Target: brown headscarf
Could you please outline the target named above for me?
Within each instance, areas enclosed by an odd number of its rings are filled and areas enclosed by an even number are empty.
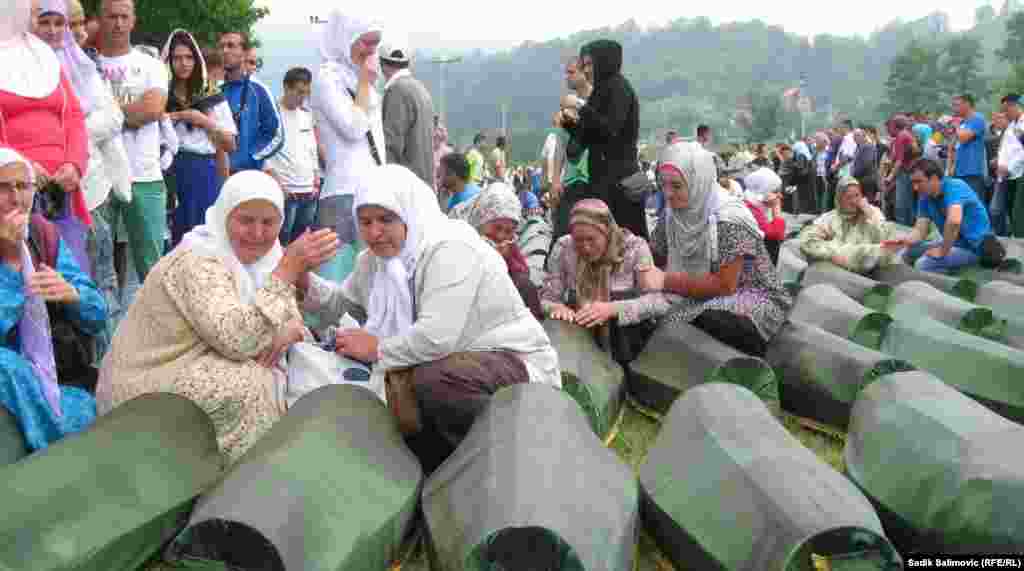
[[[624,259],[627,235],[628,231],[619,227],[606,203],[598,199],[586,199],[577,202],[571,211],[569,229],[578,224],[586,224],[596,229],[605,235],[608,241],[606,250],[597,260],[591,261],[578,257],[576,271],[576,286],[579,306],[592,302],[610,302],[610,277],[613,271],[618,270]]]

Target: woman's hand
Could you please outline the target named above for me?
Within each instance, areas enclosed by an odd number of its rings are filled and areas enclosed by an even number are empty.
[[[80,181],[80,176],[77,167],[69,163],[65,163],[58,169],[52,178],[57,183],[62,187],[65,192],[72,192],[78,188]]]
[[[22,211],[18,209],[15,209],[0,217],[0,241],[4,241],[10,243],[20,243],[25,237],[30,218],[30,213]]]
[[[340,355],[365,363],[375,363],[378,359],[379,341],[377,337],[369,333],[363,329],[345,329],[337,332],[335,341],[336,345],[336,352]]]
[[[171,113],[168,115],[171,121],[181,121],[193,126],[206,129],[212,125],[212,120],[203,113],[195,109],[189,109]]]
[[[562,98],[560,102],[560,106],[564,109],[571,109],[575,110],[578,106],[580,101],[579,97],[570,93],[566,93]]]
[[[594,302],[586,305],[577,312],[575,316],[575,322],[579,325],[588,328],[602,325],[618,315],[618,309],[614,303],[610,302]]]
[[[79,291],[64,279],[60,274],[48,266],[44,264],[30,276],[27,285],[29,293],[40,296],[46,301],[67,304],[77,303],[80,299]]]
[[[275,276],[291,284],[295,284],[301,275],[317,267],[334,256],[340,246],[337,236],[331,229],[323,229],[312,232],[308,230],[288,245],[274,272]]]
[[[656,267],[652,267],[641,274],[641,289],[649,291],[660,291],[664,290],[665,280],[665,272]]]
[[[377,79],[379,71],[378,59],[375,55],[367,56],[360,65],[360,81],[364,81],[370,85],[373,85]]]
[[[562,304],[555,304],[549,312],[549,318],[551,319],[573,323],[575,320],[575,312],[570,308]]]
[[[275,334],[271,346],[257,357],[258,363],[267,368],[275,368],[289,348],[294,344],[302,341],[305,336],[305,328],[301,320],[293,319],[282,326]]]

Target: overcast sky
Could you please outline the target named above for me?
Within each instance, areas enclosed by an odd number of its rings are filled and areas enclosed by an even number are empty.
[[[947,12],[954,29],[965,29],[973,24],[974,10],[989,1],[937,0],[859,0],[852,5],[821,3],[782,1],[736,1],[717,3],[666,2],[662,0],[631,0],[624,2],[604,2],[598,10],[592,2],[562,2],[546,0],[519,0],[504,3],[506,14],[500,16],[494,4],[477,0],[415,1],[388,2],[375,0],[384,10],[382,19],[390,29],[400,30],[408,37],[413,49],[456,50],[479,48],[488,49],[513,47],[526,40],[544,41],[587,29],[618,25],[632,17],[641,25],[663,24],[679,17],[706,16],[716,23],[759,19],[801,35],[828,33],[844,35],[861,34],[866,35],[894,18],[915,19],[934,11]],[[342,0],[261,0],[271,11],[257,29],[262,34],[273,34],[273,28],[308,23],[312,16],[326,17],[328,10]],[[1002,7],[1003,0],[990,2],[997,11]]]

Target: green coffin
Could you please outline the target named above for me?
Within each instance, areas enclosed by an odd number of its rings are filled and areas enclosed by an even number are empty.
[[[862,346],[812,325],[797,321],[789,321],[780,331],[769,346],[766,358],[779,375],[781,403],[784,410],[838,427],[845,430],[852,407],[860,391],[883,375],[894,372],[914,370],[910,364],[874,350]]]
[[[908,281],[919,281],[927,283],[942,291],[969,301],[974,301],[978,285],[972,280],[948,276],[933,272],[925,272],[904,264],[895,264],[874,270],[871,276],[874,280],[895,286]]]
[[[945,382],[1011,420],[1024,421],[1024,352],[1000,343],[957,330],[924,314],[916,305],[896,304],[890,310],[893,320],[881,346],[881,351],[912,363],[919,369],[930,372]]]
[[[1001,316],[1007,318],[1007,329],[1006,344],[1017,349],[1024,349],[1024,287],[1002,281],[992,281],[984,284],[978,288],[977,296],[975,301],[979,304],[991,307]]]
[[[854,407],[844,455],[849,476],[878,503],[891,537],[906,553],[1024,553],[1024,459],[1019,452],[1024,436],[1024,427],[1000,417],[925,372],[889,374],[865,389]]]
[[[674,322],[661,325],[636,360],[629,365],[628,386],[631,395],[641,404],[659,411],[666,411],[679,395],[692,387],[710,382],[732,382],[748,388],[760,397],[775,411],[780,411],[777,382],[771,367],[762,359],[745,354],[719,341],[695,326],[684,322]]]
[[[543,570],[548,571],[632,571],[639,523],[639,490],[634,472],[598,440],[578,406],[567,395],[550,386],[529,383],[500,389],[455,452],[425,481],[421,505],[428,529],[434,570],[455,571]]]
[[[194,498],[214,483],[220,473],[223,458],[218,449],[214,428],[206,414],[192,402],[176,395],[160,393],[141,396],[117,407],[87,431],[67,437],[48,448],[0,470],[0,500],[5,508],[0,528],[0,569],[40,571],[58,570],[135,571],[186,523]]]
[[[199,500],[188,526],[168,549],[167,560],[204,563],[212,570],[215,564],[233,569],[269,571],[313,571],[384,570],[398,557],[399,547],[414,515],[422,473],[418,461],[405,446],[391,412],[367,389],[351,385],[329,385],[304,396],[235,465],[221,482]]]
[[[973,266],[961,269],[957,274],[958,277],[972,280],[979,284],[991,281],[1005,281],[1024,287],[1024,269],[1020,260],[1016,259],[1006,259],[1002,268],[998,269],[983,268],[979,266]]]
[[[817,262],[810,265],[803,275],[802,287],[806,288],[819,284],[831,284],[857,302],[877,311],[883,311],[892,292],[892,286],[883,284],[864,276],[845,269],[828,262]]]
[[[788,240],[780,246],[779,256],[777,264],[777,269],[780,281],[784,284],[801,284],[803,276],[809,265],[806,259],[799,250],[799,242],[796,240]]]
[[[845,338],[872,349],[878,349],[892,320],[888,315],[868,309],[842,292],[839,288],[831,284],[819,284],[801,289],[789,319],[816,326],[837,336]]]
[[[852,483],[805,448],[779,424],[758,397],[745,388],[725,383],[711,383],[688,390],[673,406],[640,471],[645,525],[667,556],[680,569],[744,571],[813,571],[812,555],[831,558],[833,569],[901,570],[901,560],[886,538],[881,524],[869,501]]]
[[[545,320],[543,326],[559,356],[563,390],[572,396],[582,408],[596,434],[602,438],[608,435],[618,415],[625,392],[625,373],[621,366],[612,359],[610,355],[598,346],[591,331],[562,321]]]
[[[0,406],[0,468],[13,463],[27,456],[29,452],[25,442],[24,437],[15,417],[7,411],[6,407]]]
[[[907,314],[916,311],[937,321],[965,332],[997,341],[1005,341],[1007,328],[1006,319],[997,319],[992,309],[971,303],[946,293],[924,282],[916,281],[908,281],[896,286],[890,299],[890,307],[904,307],[903,313]]]

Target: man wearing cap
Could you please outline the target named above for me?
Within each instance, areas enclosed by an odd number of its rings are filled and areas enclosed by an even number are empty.
[[[393,40],[385,40],[380,51],[381,68],[386,81],[382,107],[383,128],[387,155],[387,163],[396,163],[407,167],[433,188],[434,181],[434,154],[433,145],[434,127],[433,123],[434,113],[431,96],[424,84],[412,76],[409,68],[411,56],[408,46]]]
[[[1024,135],[1024,127],[1021,120],[1020,94],[1013,93],[1001,98],[1002,108],[1008,123],[1003,133],[998,152],[996,170],[998,181],[1004,181],[1006,205],[1003,211],[1009,214],[1010,221],[1007,227],[1011,235],[1020,238],[1024,237],[1024,200],[1017,197],[1024,172],[1024,145],[1021,140]]]

